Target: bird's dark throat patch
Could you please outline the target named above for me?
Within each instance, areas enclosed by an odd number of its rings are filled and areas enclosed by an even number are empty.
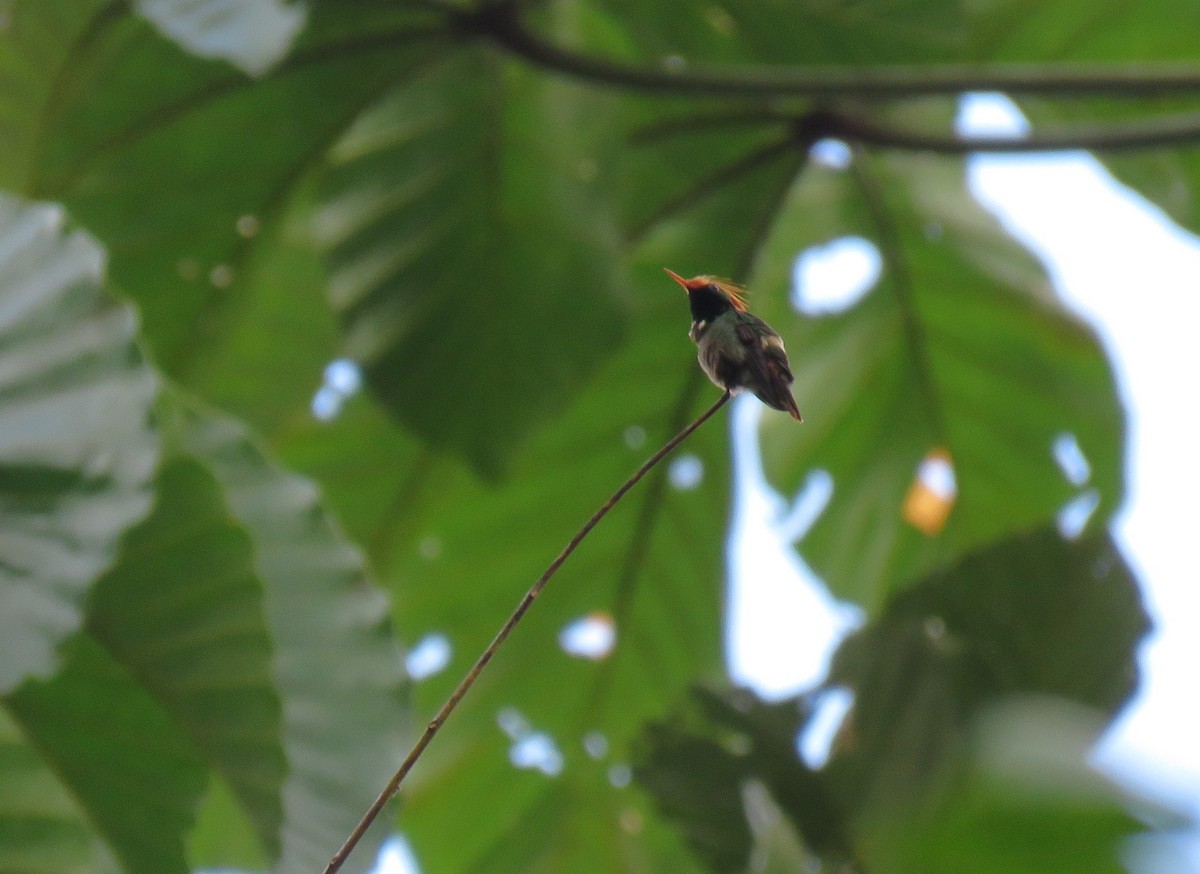
[[[717,317],[734,308],[728,296],[713,284],[690,290],[688,294],[692,318],[694,322],[710,322]]]

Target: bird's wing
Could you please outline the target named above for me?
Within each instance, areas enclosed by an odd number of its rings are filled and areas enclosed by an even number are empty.
[[[738,337],[746,353],[746,362],[753,370],[760,382],[768,382],[782,378],[788,385],[794,380],[782,342],[778,335],[763,323],[760,327],[746,320],[738,324],[736,328]]]
[[[781,338],[763,322],[746,313],[736,327],[737,335],[746,353],[745,363],[753,373],[757,387],[756,394],[766,403],[776,409],[787,412],[798,421],[803,421],[789,387],[794,380]]]

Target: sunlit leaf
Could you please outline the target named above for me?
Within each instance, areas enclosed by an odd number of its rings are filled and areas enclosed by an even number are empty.
[[[158,442],[150,424],[150,409],[157,393],[155,377],[135,346],[136,316],[104,291],[104,255],[95,242],[83,232],[65,230],[63,209],[51,204],[28,204],[0,195],[0,554],[0,692],[8,691],[29,675],[47,676],[54,670],[56,646],[80,626],[86,590],[114,559],[120,535],[150,508],[149,481],[156,463]]]
[[[389,633],[387,598],[367,582],[360,552],[347,542],[319,504],[317,489],[307,480],[276,467],[235,420],[196,408],[181,396],[172,399],[174,448],[205,463],[224,491],[232,517],[244,527],[255,543],[254,570],[263,583],[266,618],[275,644],[274,679],[283,707],[283,747],[289,770],[283,784],[283,822],[278,870],[306,870],[320,868],[340,845],[402,756],[402,732],[406,729],[401,656]],[[387,832],[383,823],[364,842],[348,870],[367,870]]]

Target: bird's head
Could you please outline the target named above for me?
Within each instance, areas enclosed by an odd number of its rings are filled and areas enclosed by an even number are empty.
[[[706,275],[702,275],[686,279],[664,267],[666,273],[688,292],[693,321],[710,321],[714,318],[731,309],[741,312],[746,311],[747,307],[744,298],[744,289],[728,280]]]

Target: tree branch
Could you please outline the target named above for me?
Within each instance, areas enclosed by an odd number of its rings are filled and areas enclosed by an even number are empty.
[[[966,155],[978,153],[1031,153],[1075,150],[1128,151],[1200,143],[1200,113],[1180,113],[1111,124],[1086,124],[1044,128],[1025,135],[999,136],[978,136],[924,131],[884,124],[863,116],[836,110],[817,110],[802,114],[760,109],[742,111],[698,114],[657,121],[634,132],[630,140],[636,144],[650,143],[673,136],[725,127],[768,125],[790,125],[802,141],[809,142],[827,138],[885,148],[948,155]]]
[[[887,98],[959,94],[972,91],[999,91],[1014,95],[1103,96],[1131,97],[1200,92],[1200,66],[1193,64],[1114,65],[1108,64],[949,64],[863,68],[829,67],[782,67],[671,69],[622,63],[556,46],[524,26],[518,2],[485,3],[476,9],[460,9],[436,3],[421,4],[442,8],[461,31],[487,37],[505,49],[539,67],[588,82],[650,92],[702,94],[720,96],[767,96]]]
[[[402,782],[436,734],[535,600],[550,579],[589,533],[626,493],[656,465],[731,399],[727,390],[713,405],[687,426],[642,464],[591,517],[579,530],[528,591],[492,641],[485,649],[428,725],[396,772],[326,867],[325,874],[335,874],[342,866],[359,841],[390,799],[396,795]]]
[[[1139,120],[1122,124],[1072,126],[1036,131],[1026,136],[967,136],[923,132],[878,124],[869,119],[837,112],[819,112],[809,116],[810,123],[820,136],[841,139],[862,144],[897,149],[951,155],[979,153],[1024,153],[1086,149],[1102,151],[1133,150],[1200,142],[1200,113],[1187,113]]]

